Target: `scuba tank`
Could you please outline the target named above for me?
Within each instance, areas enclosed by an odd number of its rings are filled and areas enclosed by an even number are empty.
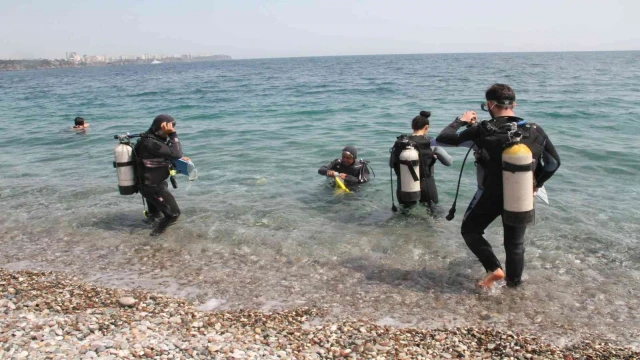
[[[505,224],[520,226],[532,224],[535,220],[533,186],[534,168],[533,153],[529,147],[522,142],[523,134],[518,126],[524,124],[524,120],[518,123],[513,122],[497,127],[486,119],[480,123],[487,137],[495,134],[506,135],[508,139],[501,154],[502,170],[503,205],[502,219]],[[446,220],[451,221],[454,217],[462,173],[467,157],[474,147],[471,146],[463,161],[460,173],[455,198]],[[526,125],[527,130],[530,125]]]
[[[506,145],[502,153],[503,204],[503,222],[510,225],[530,225],[534,220],[533,167],[533,156],[531,151],[528,146],[521,142],[522,134],[517,128],[516,123],[511,123],[511,129],[508,133],[509,141]]]
[[[399,156],[400,172],[399,171],[400,192],[400,196],[403,201],[416,201],[420,200],[421,191],[420,186],[420,180],[419,176],[420,172],[419,155],[418,151],[414,145],[408,144],[406,148],[402,150]]]
[[[115,135],[114,138],[120,141],[114,150],[114,160],[113,165],[117,170],[118,185],[119,193],[122,195],[132,195],[138,192],[135,171],[135,163],[133,157],[133,149],[130,141],[131,135],[127,134],[128,135]]]
[[[398,199],[401,203],[406,202],[419,201],[421,197],[420,176],[420,157],[417,144],[409,140],[406,135],[400,135],[397,139],[394,145],[390,150],[392,154],[392,158],[390,163],[390,167],[396,170],[398,186]],[[393,185],[391,185],[392,189],[392,203],[393,201]],[[394,209],[395,205],[391,208]]]
[[[335,185],[336,188],[343,191],[347,193],[348,193],[352,192],[346,187],[339,174],[337,172],[334,177]]]

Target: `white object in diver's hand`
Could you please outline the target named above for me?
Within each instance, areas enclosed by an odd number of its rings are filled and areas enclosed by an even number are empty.
[[[536,198],[540,199],[542,201],[548,205],[549,205],[549,201],[546,189],[545,190],[544,184],[542,187],[538,189],[536,193],[534,194]]]

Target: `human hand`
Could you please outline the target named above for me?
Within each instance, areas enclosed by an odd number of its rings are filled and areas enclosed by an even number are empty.
[[[335,172],[332,170],[328,170],[326,174],[327,177],[333,177],[335,176]]]
[[[181,159],[182,160],[189,162],[191,161],[190,158],[186,157],[183,156]]]
[[[477,120],[477,116],[475,111],[466,111],[459,119],[463,122],[470,124],[474,124]]]
[[[161,124],[161,131],[168,135],[170,134],[175,133],[175,129],[173,127],[173,123],[169,122],[165,122]]]
[[[348,174],[342,173],[339,174],[339,175],[341,179],[344,179],[342,180],[346,179],[347,175]]]

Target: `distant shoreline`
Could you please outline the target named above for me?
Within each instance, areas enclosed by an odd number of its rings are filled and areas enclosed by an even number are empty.
[[[13,71],[36,70],[67,68],[100,67],[129,65],[152,64],[152,61],[160,61],[160,63],[202,62],[209,61],[233,60],[229,55],[214,55],[213,56],[190,58],[179,58],[147,59],[134,59],[118,60],[106,62],[76,62],[64,59],[60,59],[12,60],[0,60],[0,71]]]

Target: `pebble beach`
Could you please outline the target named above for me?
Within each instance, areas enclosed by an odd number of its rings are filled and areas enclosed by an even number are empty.
[[[533,335],[478,327],[460,327],[444,329],[422,329],[381,326],[367,320],[347,317],[327,319],[327,308],[306,308],[269,312],[251,310],[201,311],[203,304],[140,290],[114,289],[89,284],[76,277],[57,272],[11,271],[0,268],[0,359],[127,359],[138,358],[161,359],[320,359],[346,358],[359,359],[444,359],[459,358],[484,359],[640,359],[640,352],[599,341],[584,341],[562,347],[544,342]]]

